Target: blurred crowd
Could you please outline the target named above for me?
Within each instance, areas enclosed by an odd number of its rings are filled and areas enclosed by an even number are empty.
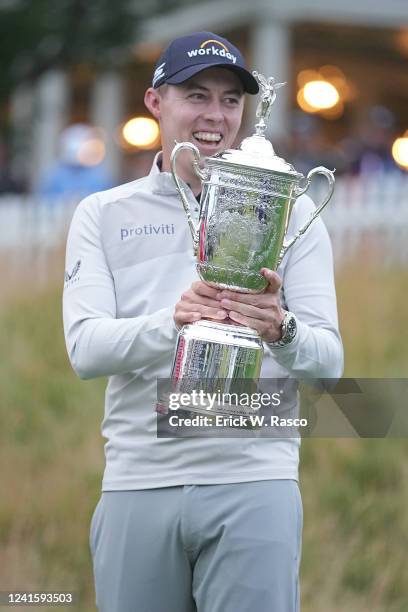
[[[30,188],[28,181],[18,180],[13,176],[11,158],[4,141],[0,141],[0,194],[15,193],[32,193],[51,203],[62,199],[79,200],[92,193],[110,188],[115,185],[115,180],[110,174],[104,161],[104,143],[98,130],[85,124],[74,124],[66,128],[60,136],[57,157],[43,175],[38,177]]]
[[[278,154],[290,161],[297,170],[305,174],[313,167],[320,165],[336,169],[337,175],[361,176],[403,172],[392,158],[392,143],[396,136],[396,128],[393,114],[386,107],[376,106],[371,109],[355,134],[350,134],[334,142],[328,137],[323,118],[296,110],[293,114],[290,133],[284,142],[275,143]],[[91,193],[103,190],[127,180],[132,180],[144,174],[154,152],[150,152],[148,162],[146,167],[146,153],[140,156],[134,155],[130,164],[128,159],[124,159],[122,176],[111,176],[104,159],[104,146],[103,139],[97,129],[85,124],[75,124],[66,128],[60,136],[58,155],[53,164],[30,186],[27,181],[17,179],[12,170],[11,156],[5,141],[0,138],[0,194],[32,193],[52,202],[66,198],[79,200]],[[138,164],[144,167],[138,169]]]
[[[337,174],[345,174],[353,176],[403,172],[393,159],[392,152],[392,145],[397,135],[394,115],[390,110],[381,106],[374,106],[369,111],[365,119],[361,122],[358,132],[346,136],[334,142],[328,139],[324,126],[323,119],[316,115],[312,115],[299,111],[294,113],[291,132],[287,142],[283,144],[285,155],[299,172],[306,173],[314,166],[321,165],[331,168],[336,168]]]

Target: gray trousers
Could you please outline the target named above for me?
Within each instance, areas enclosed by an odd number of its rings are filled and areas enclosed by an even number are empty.
[[[93,559],[97,607],[100,612],[299,612],[299,571],[302,524],[302,505],[297,482],[292,480],[268,480],[233,484],[193,485],[144,490],[104,492],[95,510],[91,524],[90,544]]]

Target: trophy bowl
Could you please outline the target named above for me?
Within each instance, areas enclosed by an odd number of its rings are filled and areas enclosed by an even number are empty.
[[[265,289],[267,282],[259,272],[264,266],[275,271],[288,250],[309,227],[320,214],[330,199],[334,189],[334,172],[320,166],[312,169],[305,177],[290,164],[275,154],[272,144],[265,138],[266,120],[280,84],[275,84],[273,77],[268,80],[254,71],[254,75],[259,81],[262,94],[257,113],[259,121],[255,126],[255,134],[243,141],[238,149],[227,150],[204,160],[204,169],[198,148],[193,143],[176,143],[171,156],[171,171],[185,210],[192,235],[197,262],[197,270],[201,279],[212,286],[244,292],[259,293]],[[292,209],[297,198],[308,190],[313,177],[318,174],[323,175],[328,181],[329,187],[324,199],[304,225],[288,243],[284,241]],[[179,152],[188,149],[193,153],[193,167],[202,184],[199,221],[197,227],[192,219],[189,202],[176,170],[176,162]]]

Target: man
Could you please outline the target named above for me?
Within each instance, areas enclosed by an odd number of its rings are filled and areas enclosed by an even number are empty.
[[[158,62],[151,87],[146,91],[145,104],[161,126],[162,148],[148,177],[84,199],[75,213],[68,240],[66,288],[64,294],[64,323],[68,350],[73,367],[82,378],[110,375],[102,431],[107,440],[102,495],[92,519],[90,540],[93,559],[98,610],[105,612],[218,612],[294,612],[299,610],[298,576],[303,512],[297,483],[299,439],[156,438],[156,379],[169,376],[179,326],[203,318],[230,319],[258,330],[265,342],[264,377],[336,377],[342,373],[342,350],[338,332],[330,242],[321,220],[315,224],[293,249],[277,272],[262,270],[269,286],[264,294],[255,296],[219,291],[197,280],[190,233],[169,169],[170,155],[175,141],[191,141],[207,156],[232,146],[240,127],[245,93],[254,94],[259,90],[241,55],[230,42],[212,33],[200,32],[173,41]],[[180,155],[179,174],[189,186],[188,197],[196,208],[200,185],[191,168],[191,159]],[[294,233],[314,208],[308,197],[301,197],[294,208],[288,233]],[[291,316],[290,334],[284,322]]]
[[[95,192],[109,189],[114,183],[102,162],[103,154],[103,144],[100,133],[94,128],[85,124],[73,124],[63,130],[60,137],[59,148],[59,159],[46,172],[39,182],[36,193],[41,199],[50,204],[61,204],[65,201],[78,203],[82,198]]]

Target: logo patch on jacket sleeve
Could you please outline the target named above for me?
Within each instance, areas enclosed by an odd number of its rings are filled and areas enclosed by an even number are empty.
[[[70,285],[74,280],[79,280],[79,276],[77,276],[81,266],[81,260],[78,260],[75,264],[70,274],[68,271],[65,271],[64,279],[65,281],[65,285],[66,287]],[[77,277],[76,279],[74,278]]]

